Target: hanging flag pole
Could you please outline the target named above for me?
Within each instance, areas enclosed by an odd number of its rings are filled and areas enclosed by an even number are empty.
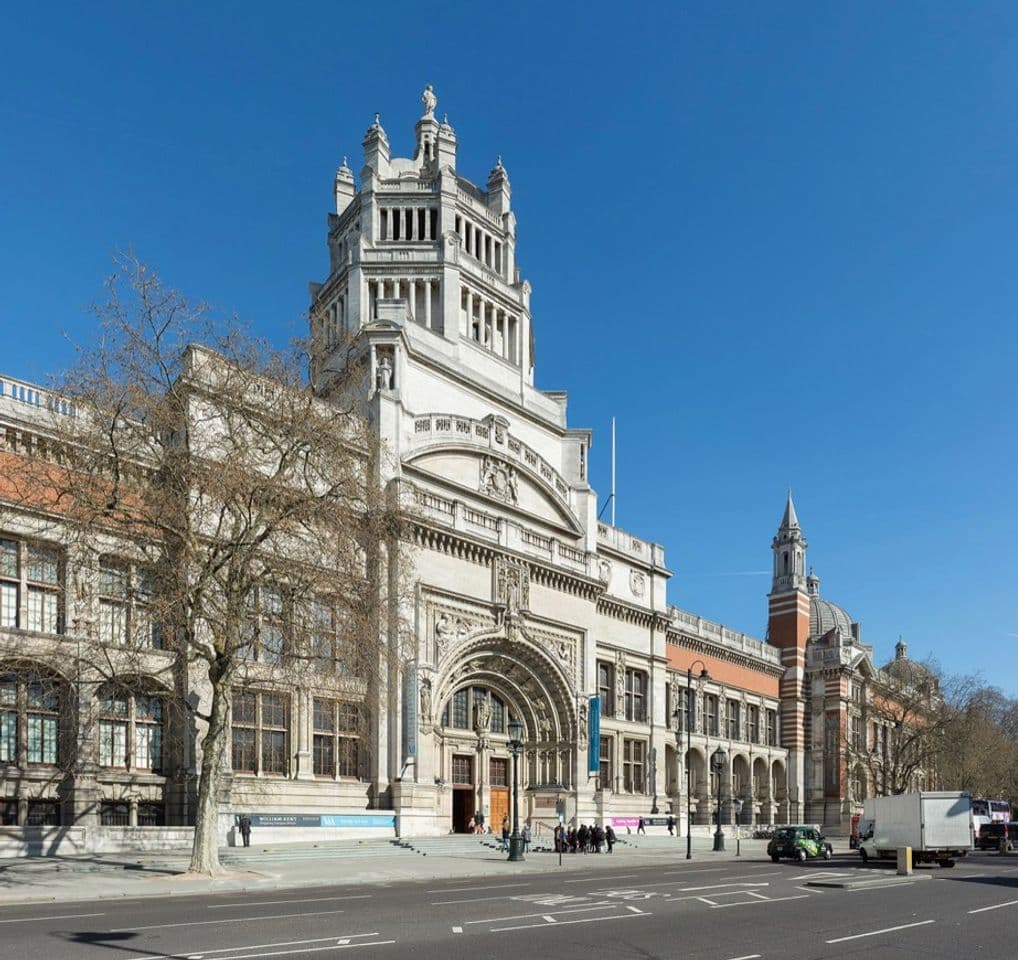
[[[598,521],[602,517],[606,508],[611,504],[610,524],[615,527],[615,518],[616,512],[615,508],[616,490],[616,421],[614,415],[611,419],[611,442],[610,495],[602,506],[598,514]]]

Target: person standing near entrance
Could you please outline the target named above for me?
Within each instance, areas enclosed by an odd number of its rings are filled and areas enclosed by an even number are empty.
[[[239,818],[238,825],[244,847],[250,847],[251,823],[251,819],[246,813]]]
[[[524,824],[522,831],[522,837],[524,848],[524,854],[529,853],[529,850],[532,836],[529,822]]]
[[[502,842],[500,849],[504,852],[508,852],[509,848],[510,826],[508,816],[503,817],[501,832]]]

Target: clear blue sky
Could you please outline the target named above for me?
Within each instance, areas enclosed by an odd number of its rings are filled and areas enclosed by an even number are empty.
[[[500,152],[512,179],[524,274],[532,281],[540,387],[569,390],[571,422],[595,428],[594,481],[607,494],[609,417],[619,418],[618,524],[666,545],[673,602],[758,636],[764,631],[771,541],[791,483],[824,595],[848,608],[883,661],[902,632],[916,658],[934,654],[953,672],[977,671],[1018,695],[1018,515],[1015,511],[1018,175],[1018,6],[1012,2],[536,4],[390,3],[102,5],[20,4],[7,9],[0,45],[0,370],[40,380],[70,359],[67,340],[89,337],[88,305],[98,294],[113,251],[130,246],[182,291],[248,317],[259,330],[281,339],[301,329],[309,281],[326,275],[325,227],[333,174],[344,152],[359,169],[361,137],[377,109],[398,155],[410,152],[422,85],[431,81],[460,138],[459,171],[481,183]]]

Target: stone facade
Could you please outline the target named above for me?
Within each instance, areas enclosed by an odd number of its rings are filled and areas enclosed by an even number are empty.
[[[662,546],[600,522],[587,470],[592,433],[567,424],[565,394],[535,389],[530,287],[516,264],[517,231],[508,173],[499,158],[481,189],[456,172],[457,135],[447,121],[437,122],[431,88],[424,93],[413,158],[395,158],[378,117],[364,136],[359,188],[345,160],[337,172],[328,227],[329,277],[311,285],[312,383],[325,401],[339,374],[361,376],[363,404],[378,437],[377,482],[409,505],[412,536],[401,545],[415,585],[412,602],[391,621],[414,624],[413,654],[369,707],[377,719],[347,762],[323,778],[312,762],[318,692],[295,687],[273,705],[272,729],[282,731],[287,756],[279,769],[234,770],[222,800],[224,834],[234,813],[326,815],[314,836],[376,829],[355,817],[369,811],[391,813],[403,835],[463,830],[478,811],[497,827],[510,808],[509,717],[522,720],[521,815],[550,830],[558,811],[587,822],[674,813],[683,829],[688,804],[695,824],[709,825],[719,802],[723,822],[751,824],[809,820],[842,826],[854,807],[839,747],[871,660],[854,624],[820,633],[819,585],[804,575],[806,545],[791,503],[774,543],[775,570],[766,643],[667,604],[668,571]],[[188,824],[194,792],[196,744],[171,716],[152,717],[154,699],[128,703],[122,720],[93,679],[61,675],[61,648],[102,614],[97,594],[83,610],[74,557],[58,555],[53,566],[56,613],[39,614],[39,562],[40,534],[30,515],[8,521],[0,536],[12,558],[2,571],[8,599],[0,629],[0,707],[8,718],[0,770],[0,799],[6,824]],[[75,416],[73,407],[28,383],[0,379],[0,442],[9,454],[32,449],[50,416]],[[153,696],[195,686],[168,652],[150,650]],[[156,770],[136,763],[155,726],[168,750]],[[44,742],[49,727],[76,762],[61,767]],[[720,778],[710,771],[709,758],[719,745],[726,751]],[[133,765],[123,766],[122,735],[132,746]],[[304,829],[297,824],[272,835],[290,839]],[[45,710],[45,685],[62,707]],[[138,598],[129,568],[124,596]]]

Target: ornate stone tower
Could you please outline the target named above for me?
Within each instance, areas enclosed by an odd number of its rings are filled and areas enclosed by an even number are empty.
[[[318,390],[326,393],[336,374],[353,361],[364,364],[368,395],[379,389],[399,392],[404,389],[406,326],[431,332],[433,348],[481,377],[505,382],[514,378],[519,392],[533,384],[530,284],[520,278],[515,263],[516,225],[508,174],[499,157],[483,189],[456,174],[456,136],[448,121],[435,119],[436,97],[429,84],[422,96],[423,113],[415,126],[415,149],[412,158],[394,157],[378,114],[364,136],[359,191],[345,157],[335,176],[335,213],[329,214],[330,277],[323,283],[311,283],[312,376]]]
[[[782,521],[772,542],[773,564],[772,584],[769,601],[768,641],[781,650],[782,664],[785,669],[780,685],[781,707],[781,743],[788,751],[788,780],[790,817],[794,823],[802,817],[804,796],[806,691],[805,684],[806,650],[810,627],[809,585],[805,570],[807,543],[798,520],[791,492],[789,491]]]

